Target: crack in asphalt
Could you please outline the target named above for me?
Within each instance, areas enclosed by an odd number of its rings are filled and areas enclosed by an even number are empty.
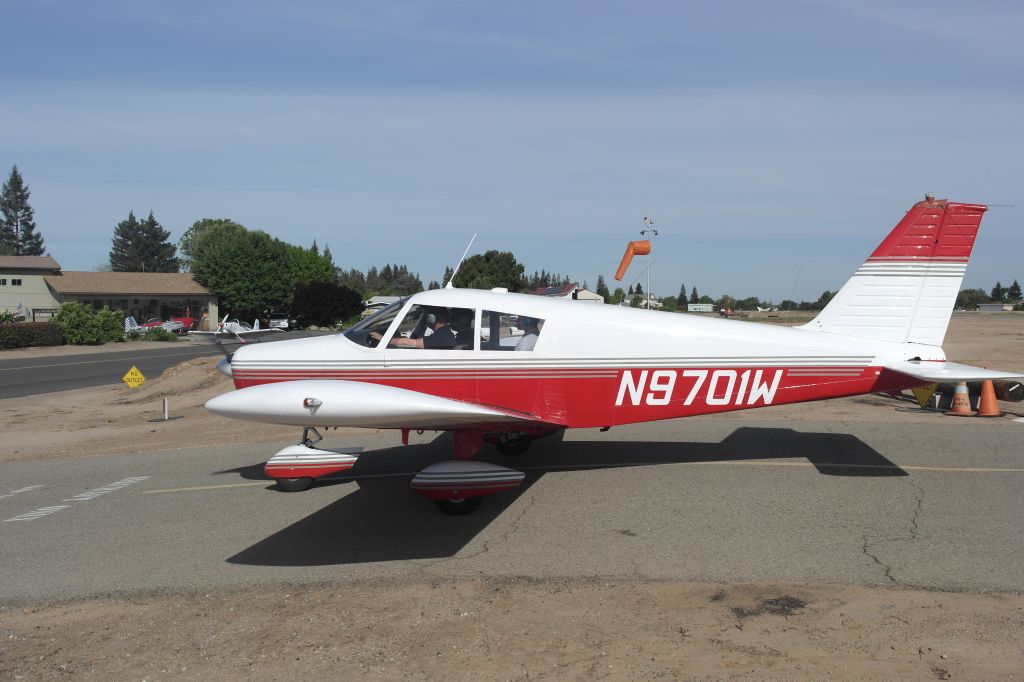
[[[904,536],[882,538],[869,543],[869,537],[866,533],[862,535],[862,552],[876,564],[884,569],[884,575],[896,586],[899,582],[893,574],[893,567],[883,561],[870,550],[875,546],[885,543],[913,542],[919,540],[919,518],[923,507],[924,491],[917,483],[908,477],[905,482],[914,490],[915,502],[909,521],[908,533]]]
[[[460,556],[454,555],[450,557],[442,558],[422,566],[421,572],[425,574],[429,570],[438,565],[454,561],[467,561],[487,553],[493,548],[508,541],[512,534],[518,531],[521,523],[534,505],[537,499],[536,495],[530,495],[520,511],[509,523],[508,527],[493,540],[484,540],[480,549],[470,554]]]

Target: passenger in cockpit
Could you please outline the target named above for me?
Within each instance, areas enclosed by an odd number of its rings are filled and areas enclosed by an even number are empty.
[[[454,349],[457,344],[456,336],[449,324],[449,314],[446,308],[436,308],[429,313],[434,319],[429,325],[434,333],[422,338],[405,338],[397,335],[388,343],[389,347],[438,349]],[[371,332],[370,336],[379,341],[383,336],[378,332]]]
[[[522,316],[520,318],[524,328],[524,334],[515,347],[515,351],[532,351],[536,344],[539,334],[539,319]]]

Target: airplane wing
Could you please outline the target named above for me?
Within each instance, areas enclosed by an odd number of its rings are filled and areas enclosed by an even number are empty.
[[[916,361],[910,360],[887,364],[886,369],[917,378],[929,383],[954,383],[963,381],[1006,380],[1024,377],[1024,373],[1004,372],[962,364],[950,362]]]
[[[221,415],[246,420],[303,426],[357,426],[371,428],[419,428],[444,430],[498,424],[517,423],[561,427],[530,414],[510,411],[502,408],[461,401],[396,387],[343,380],[306,379],[245,387],[213,398],[206,403],[206,409]]]
[[[188,335],[203,338],[218,340],[236,340],[242,343],[245,343],[251,340],[256,340],[269,335],[283,332],[283,330],[276,328],[270,329],[248,330],[234,332],[226,330],[210,331],[189,331]]]

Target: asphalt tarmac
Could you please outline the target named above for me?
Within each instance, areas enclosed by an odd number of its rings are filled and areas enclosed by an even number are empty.
[[[351,475],[323,482],[303,493],[281,493],[262,477],[262,463],[284,443],[258,447],[222,445],[122,455],[5,464],[0,489],[0,602],[63,599],[97,595],[388,579],[441,580],[478,577],[660,579],[730,583],[772,581],[918,587],[970,592],[1024,590],[1024,530],[1020,521],[1020,501],[1024,495],[1024,425],[1008,420],[959,420],[937,416],[934,425],[836,421],[757,422],[745,427],[734,421],[696,418],[598,431],[570,431],[561,442],[549,438],[514,459],[487,448],[482,458],[528,471],[522,489],[489,497],[474,515],[450,518],[407,488],[413,474],[427,464],[450,457],[450,437],[427,432],[401,448],[397,432],[327,439],[323,446],[366,448]]]
[[[159,376],[164,370],[188,359],[221,354],[220,350],[210,342],[194,339],[186,339],[175,343],[168,343],[166,349],[141,348],[119,351],[107,349],[103,352],[84,354],[43,356],[28,358],[0,358],[0,399],[17,397],[117,383],[133,365],[146,377]],[[311,332],[283,332],[260,342],[271,342],[308,336]],[[228,346],[230,352],[235,346]]]

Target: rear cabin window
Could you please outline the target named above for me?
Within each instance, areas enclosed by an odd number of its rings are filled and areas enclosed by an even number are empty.
[[[409,309],[389,343],[390,348],[416,348],[432,350],[473,350],[474,346],[475,311],[471,309],[415,305]]]
[[[481,326],[482,350],[532,351],[542,331],[544,324],[543,319],[505,312],[483,310]]]

